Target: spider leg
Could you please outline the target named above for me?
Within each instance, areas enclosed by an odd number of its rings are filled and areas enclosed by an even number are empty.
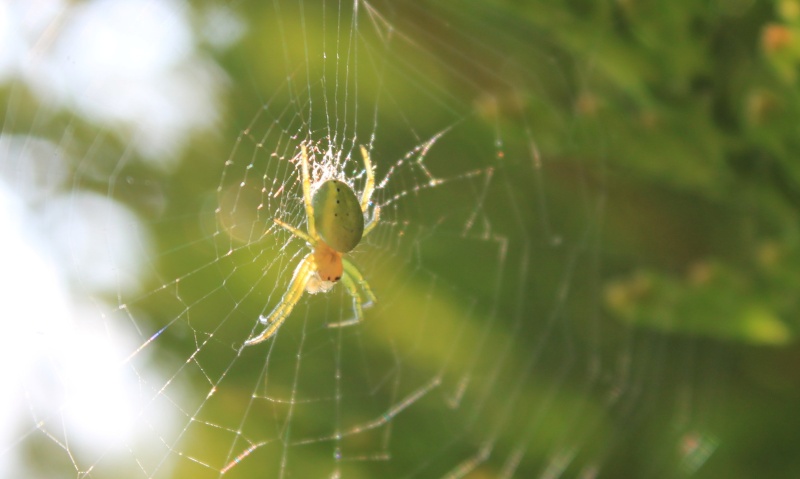
[[[329,323],[327,327],[332,328],[336,328],[350,326],[361,322],[363,315],[362,305],[363,301],[356,285],[352,278],[346,273],[342,276],[342,281],[353,301],[353,306],[354,318],[344,321],[333,323]]]
[[[309,160],[306,146],[303,142],[301,145],[301,154],[302,160],[301,164],[303,197],[305,206],[307,221],[307,227],[308,235],[313,238],[317,237],[314,219],[314,210],[312,202],[311,189],[311,183],[309,171]]]
[[[302,239],[312,246],[315,244],[315,241],[306,233],[286,223],[279,219],[276,218],[272,220],[278,225],[282,227],[294,235]]]
[[[366,173],[366,181],[362,195],[361,206],[362,211],[366,212],[369,205],[374,188],[374,183],[375,183],[373,166],[372,165],[369,154],[365,146],[361,145],[360,150],[362,155]]]
[[[380,206],[377,205],[373,208],[372,217],[365,227],[362,234],[362,238],[374,229],[375,226],[377,226],[380,216]]]
[[[260,334],[245,341],[244,346],[250,346],[266,340],[273,336],[297,303],[304,292],[307,284],[309,280],[314,273],[314,263],[313,254],[311,253],[303,258],[295,270],[290,284],[280,301],[268,316],[260,321],[267,325],[266,329]]]
[[[366,175],[366,181],[362,195],[361,204],[361,208],[364,213],[367,213],[374,189],[375,180],[374,175],[374,170],[371,162],[369,153],[365,146],[361,145],[360,148],[365,167]],[[380,216],[380,206],[377,205],[373,208],[372,217],[366,225],[362,234],[362,237],[367,235],[377,224]]]
[[[377,301],[377,300],[368,283],[355,265],[344,258],[342,260],[344,273],[354,280],[363,291],[367,299],[366,307]]]
[[[342,281],[353,300],[353,304],[354,318],[348,320],[335,323],[331,323],[327,325],[330,328],[344,327],[354,325],[362,321],[363,315],[363,306],[369,306],[377,300],[368,284],[356,267],[348,261],[343,258],[343,272]],[[357,288],[360,287],[367,299],[367,303],[365,305],[361,294]]]

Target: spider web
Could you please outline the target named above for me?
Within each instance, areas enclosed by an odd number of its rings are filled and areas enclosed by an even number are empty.
[[[6,330],[5,383],[10,386],[4,420],[2,475],[12,477],[578,477],[615,476],[668,388],[656,378],[672,356],[685,367],[667,417],[673,421],[639,471],[693,475],[715,449],[714,437],[703,425],[713,393],[699,385],[699,372],[720,367],[687,343],[672,350],[664,337],[639,333],[602,315],[602,260],[608,132],[584,119],[592,114],[593,50],[572,57],[543,25],[518,19],[506,5],[352,1],[195,4],[130,0],[69,4],[53,1],[34,15],[19,1],[3,8],[9,17],[26,19],[16,34],[24,64],[8,74],[2,139],[3,221],[9,226],[4,263],[12,265],[3,306],[12,323]],[[357,326],[329,327],[352,317],[352,302],[342,285],[325,294],[305,294],[272,340],[247,348],[241,344],[264,327],[259,321],[278,304],[307,245],[272,222],[276,217],[305,231],[299,160],[300,144],[309,146],[313,179],[339,177],[360,195],[366,179],[360,148],[368,150],[377,177],[373,205],[380,206],[380,224],[347,257],[358,266],[378,299]]]

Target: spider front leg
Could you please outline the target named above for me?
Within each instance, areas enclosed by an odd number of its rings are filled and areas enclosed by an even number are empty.
[[[361,204],[362,211],[366,212],[371,199],[372,194],[374,190],[374,172],[369,153],[365,146],[361,145],[360,148],[366,172],[366,181],[362,195]]]
[[[373,210],[372,217],[365,227],[362,236],[362,238],[368,235],[374,228],[378,223],[380,216],[380,206],[376,205]]]
[[[330,328],[344,327],[358,324],[363,319],[363,307],[369,307],[377,300],[370,287],[355,265],[344,259],[342,260],[344,271],[342,281],[347,289],[349,294],[353,300],[353,305],[354,317],[348,320],[335,323],[331,323],[327,325]],[[360,287],[367,299],[366,305],[357,287]]]
[[[374,170],[369,153],[365,146],[361,145],[360,148],[365,168],[366,178],[364,189],[362,193],[361,203],[361,208],[364,214],[367,214],[372,195],[374,191],[375,181],[374,174]],[[380,206],[376,205],[373,210],[371,219],[365,226],[362,237],[367,235],[378,223],[380,214]]]
[[[264,341],[270,338],[275,333],[285,320],[299,300],[304,292],[309,281],[315,272],[314,255],[310,253],[303,258],[295,270],[290,285],[278,304],[266,318],[260,320],[267,325],[266,329],[260,334],[247,340],[243,346],[250,346]]]
[[[309,170],[309,160],[306,146],[303,142],[301,145],[301,153],[302,165],[301,163],[303,197],[305,206],[307,221],[307,227],[308,235],[313,238],[317,237],[314,216],[314,211],[311,192],[311,182]]]

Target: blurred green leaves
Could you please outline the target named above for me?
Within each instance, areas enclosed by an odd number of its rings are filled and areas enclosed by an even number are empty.
[[[612,230],[606,232],[612,243],[636,244],[643,249],[621,252],[620,272],[605,285],[605,303],[611,315],[627,323],[668,332],[775,345],[785,344],[797,338],[799,303],[794,297],[800,283],[800,259],[798,255],[798,205],[800,201],[800,164],[797,160],[800,113],[796,73],[800,58],[800,2],[785,0],[770,4],[711,9],[698,3],[643,4],[624,1],[613,14],[617,31],[596,48],[622,53],[597,56],[598,72],[588,78],[577,111],[584,124],[601,124],[616,137],[609,143],[607,168],[613,177],[638,182],[635,191],[623,186],[621,195],[612,197],[609,213]],[[652,218],[643,217],[638,230],[634,225],[615,232],[613,226],[622,223],[618,203],[646,204]],[[663,224],[675,215],[675,201],[694,204],[693,223]],[[681,245],[679,253],[669,258],[657,253],[665,243]],[[641,265],[642,256],[651,258],[656,264]]]
[[[791,299],[798,286],[796,278],[786,278],[782,276],[785,270],[777,265],[778,247],[772,244],[762,246],[762,263],[748,273],[720,262],[709,261],[695,263],[684,277],[677,277],[650,270],[640,270],[625,279],[609,283],[605,293],[606,302],[613,313],[626,322],[663,331],[738,340],[762,344],[782,345],[796,338],[796,331],[788,320],[797,308],[796,300]],[[788,260],[797,268],[796,257]]]

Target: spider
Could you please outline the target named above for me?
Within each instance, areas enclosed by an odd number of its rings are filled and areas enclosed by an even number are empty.
[[[354,319],[328,325],[334,327],[348,326],[360,322],[363,315],[362,307],[372,304],[377,300],[358,268],[342,256],[357,246],[361,239],[373,230],[379,220],[380,206],[374,206],[371,220],[365,225],[364,219],[368,211],[375,183],[373,169],[369,154],[364,146],[360,147],[366,174],[366,181],[360,202],[351,188],[341,180],[331,179],[322,182],[313,192],[309,172],[309,161],[307,147],[301,144],[301,155],[302,189],[306,213],[307,232],[303,232],[277,218],[272,219],[277,224],[305,242],[312,251],[304,256],[294,271],[290,284],[280,301],[268,316],[260,318],[260,322],[266,325],[266,330],[244,342],[245,346],[255,345],[272,337],[288,316],[305,291],[311,294],[329,291],[341,279],[353,301]],[[367,300],[366,305],[358,288],[359,286]]]

